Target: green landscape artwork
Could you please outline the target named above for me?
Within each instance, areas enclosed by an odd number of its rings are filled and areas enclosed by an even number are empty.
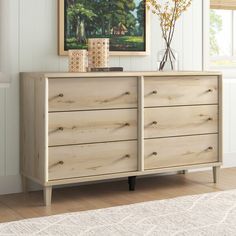
[[[87,40],[90,38],[110,38],[110,51],[121,51],[125,52],[129,51],[134,52],[142,52],[146,50],[146,42],[145,7],[144,0],[65,0],[64,15],[64,47],[66,51],[70,49],[87,49]]]

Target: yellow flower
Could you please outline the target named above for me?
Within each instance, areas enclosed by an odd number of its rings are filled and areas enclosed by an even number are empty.
[[[175,29],[176,22],[180,17],[184,11],[186,11],[188,7],[190,7],[192,0],[165,0],[165,2],[161,4],[160,5],[160,0],[146,0],[145,2],[147,9],[151,11],[154,15],[158,16],[159,19],[163,37],[166,42],[167,45],[170,45],[171,41],[172,41]]]

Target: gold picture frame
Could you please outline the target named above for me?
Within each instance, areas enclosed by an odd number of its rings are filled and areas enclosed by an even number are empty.
[[[68,56],[68,52],[65,48],[65,22],[65,0],[58,0],[58,54],[62,56]],[[113,56],[144,56],[149,55],[150,51],[150,14],[148,10],[146,8],[145,13],[145,40],[144,44],[145,50],[139,51],[110,51],[110,55]]]

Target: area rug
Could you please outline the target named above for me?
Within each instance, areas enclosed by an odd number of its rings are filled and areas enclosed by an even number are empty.
[[[180,197],[173,199],[148,202],[97,210],[65,214],[46,217],[30,219],[7,223],[0,224],[0,235],[51,235],[55,236],[66,235],[82,235],[86,236],[90,235],[107,236],[131,236],[142,235],[170,236],[189,235],[193,236],[197,235],[232,236],[236,236],[236,190],[226,191],[192,196]]]

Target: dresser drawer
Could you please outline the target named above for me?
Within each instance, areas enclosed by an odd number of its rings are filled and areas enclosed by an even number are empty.
[[[49,111],[62,111],[85,110],[100,109],[123,108],[137,108],[137,78],[124,78],[89,78],[55,79],[49,79]]]
[[[106,110],[71,112],[67,112],[49,113],[49,146],[62,145],[75,144],[86,143],[103,142],[125,140],[137,139],[137,109],[125,109],[123,110]]]
[[[172,136],[187,135],[199,134],[214,133],[218,132],[218,105],[203,105],[201,106],[194,106],[172,107],[150,108],[144,108],[144,122],[145,128],[144,134],[145,138],[151,138]]]
[[[77,145],[70,146],[52,147],[49,148],[49,180],[54,180],[59,179],[80,177],[87,176],[101,175],[108,174],[124,172],[137,171],[137,141],[128,141],[126,142],[103,143],[101,144]]]
[[[213,104],[218,104],[218,78],[215,76],[209,76],[205,77],[199,76],[194,77],[151,77],[145,78],[144,86],[144,90],[145,96],[144,103],[145,107],[164,106],[182,105]]]
[[[200,135],[198,136],[194,136],[171,138],[166,138],[145,140],[145,169],[152,169],[169,167],[189,165],[197,164],[212,163],[218,161],[218,135]]]

